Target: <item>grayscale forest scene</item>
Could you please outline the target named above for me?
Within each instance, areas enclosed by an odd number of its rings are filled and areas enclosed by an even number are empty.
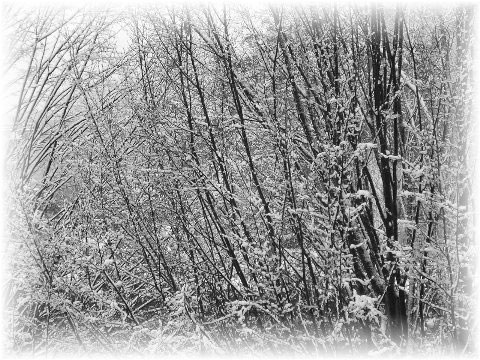
[[[6,279],[2,284],[4,351],[9,355],[52,356],[61,354],[162,355],[246,356],[429,355],[476,355],[476,268],[474,180],[475,121],[474,64],[476,6],[466,4],[432,5],[367,3],[363,4],[280,4],[200,3],[100,8],[74,6],[70,7],[2,5],[3,32],[8,44],[4,65],[10,100],[6,171],[7,211]]]

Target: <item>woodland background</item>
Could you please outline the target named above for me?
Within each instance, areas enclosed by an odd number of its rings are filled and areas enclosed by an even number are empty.
[[[11,45],[6,61],[15,103],[9,114],[12,125],[8,149],[8,281],[3,285],[8,352],[34,355],[85,352],[153,354],[242,354],[435,353],[473,353],[475,262],[472,174],[473,124],[473,56],[475,8],[467,5],[447,7],[367,5],[239,6],[202,4],[114,10],[4,7],[5,28]]]

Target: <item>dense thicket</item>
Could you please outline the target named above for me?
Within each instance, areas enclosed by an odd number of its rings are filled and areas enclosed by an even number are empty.
[[[12,74],[18,74],[14,122],[9,157],[11,176],[10,226],[11,276],[7,290],[8,332],[13,351],[66,351],[77,346],[89,351],[192,352],[314,352],[426,350],[471,352],[473,264],[472,202],[469,158],[471,143],[473,8],[426,9],[370,5],[365,7],[188,7],[152,8],[123,14],[45,10],[12,15]]]

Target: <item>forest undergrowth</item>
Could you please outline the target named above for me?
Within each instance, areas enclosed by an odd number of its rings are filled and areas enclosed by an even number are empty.
[[[3,285],[5,352],[11,355],[100,354],[228,356],[232,354],[277,356],[350,355],[475,354],[476,253],[474,228],[473,169],[476,147],[474,117],[474,6],[354,5],[168,5],[118,10],[4,6],[5,31],[11,46],[6,58],[12,108],[7,117],[11,124],[7,161],[8,211],[7,274]]]

